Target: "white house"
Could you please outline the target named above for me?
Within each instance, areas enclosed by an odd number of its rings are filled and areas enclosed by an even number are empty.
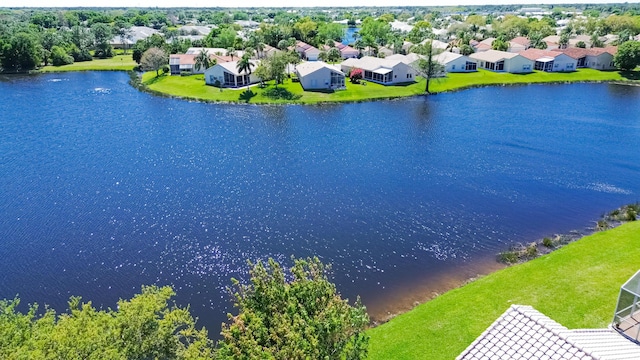
[[[532,48],[520,52],[519,54],[530,60],[534,61],[534,69],[547,72],[558,72],[575,71],[577,67],[577,60],[559,51],[543,50]]]
[[[615,69],[615,65],[613,61],[613,57],[617,51],[617,47],[613,46],[603,48],[592,48],[590,49],[570,47],[565,49],[557,49],[553,52],[560,52],[576,60],[576,68],[582,68],[586,67],[601,70],[611,70]]]
[[[257,83],[260,79],[252,73],[250,74],[245,71],[239,73],[237,67],[238,61],[230,61],[232,62],[219,63],[211,67],[204,72],[205,82],[208,85],[213,85],[223,87],[237,88],[251,84]],[[252,65],[252,72],[258,66],[259,62],[251,60]]]
[[[129,48],[136,44],[137,40],[144,40],[153,35],[154,34],[159,34],[159,31],[145,26],[133,26],[127,30],[124,38],[118,35],[114,37],[110,41],[111,46],[116,49],[120,49]]]
[[[455,359],[460,360],[513,359],[602,360],[617,360],[640,359],[640,286],[640,270],[621,287],[612,323],[607,328],[595,329],[569,329],[534,309],[530,306],[512,305]],[[589,314],[579,314],[585,317]]]
[[[320,50],[308,44],[298,40],[295,46],[295,51],[300,55],[301,59],[309,61],[317,61],[320,53]]]
[[[472,54],[468,57],[478,62],[478,67],[489,70],[498,72],[521,73],[528,73],[533,71],[534,62],[518,54],[495,50],[488,50],[486,51]]]
[[[396,60],[366,56],[359,59],[348,59],[341,63],[341,69],[343,73],[348,73],[351,69],[356,68],[363,69],[363,79],[386,85],[390,85],[415,81],[416,71],[409,65],[400,60]]]
[[[435,61],[442,65],[447,73],[450,72],[470,72],[477,71],[477,61],[463,55],[449,52],[443,52],[439,54],[432,57],[433,61]]]
[[[296,66],[296,73],[300,82],[300,83],[304,90],[333,90],[345,88],[345,74],[341,71],[332,66],[320,61],[315,62],[305,62]]]

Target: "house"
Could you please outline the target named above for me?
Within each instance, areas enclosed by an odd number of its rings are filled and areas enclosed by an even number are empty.
[[[211,85],[223,87],[238,88],[243,86],[247,86],[251,84],[258,83],[260,79],[252,73],[245,72],[238,72],[237,68],[238,60],[232,61],[223,63],[219,63],[211,67],[204,72],[205,82],[207,85]],[[251,64],[253,64],[252,69],[253,70],[260,64],[254,60],[250,60]]]
[[[195,64],[195,59],[196,55],[192,54],[171,54],[169,59],[170,75],[179,75],[184,72],[193,72]]]
[[[294,49],[299,55],[301,59],[309,61],[317,61],[320,53],[320,50],[308,44],[298,40],[294,48]]]
[[[552,50],[557,52],[561,52],[575,59],[577,68],[591,68],[601,70],[611,70],[615,69],[615,65],[613,61],[613,57],[617,51],[617,47],[611,46],[612,47],[600,48],[593,48],[589,49],[569,47],[571,48]]]
[[[345,88],[345,74],[340,70],[321,61],[315,62],[304,62],[296,66],[296,73],[301,85],[304,90],[333,90]]]
[[[431,41],[432,47],[434,50],[436,49],[444,51],[445,50],[449,47],[449,44],[445,42],[435,39],[434,40],[426,39],[419,44],[424,45]]]
[[[159,31],[149,27],[143,26],[133,26],[127,30],[127,35],[123,38],[118,35],[118,36],[113,37],[110,41],[111,46],[115,49],[121,49],[130,48],[135,45],[138,40],[144,40],[153,35],[154,34],[160,34]]]
[[[359,54],[359,51],[347,45],[337,42],[334,41],[334,45],[333,47],[337,48],[340,52],[342,59],[355,58],[357,58]],[[328,51],[332,48],[331,47],[326,45],[323,45],[323,49],[324,51]]]
[[[530,48],[530,41],[529,39],[525,37],[520,36],[513,39],[508,42],[509,46],[507,50],[509,52],[518,53],[522,51],[526,50]]]
[[[547,72],[556,72],[575,71],[577,67],[577,60],[559,51],[543,50],[532,48],[519,52],[519,54],[530,60],[534,61],[534,69]]]
[[[366,56],[359,59],[348,59],[341,63],[341,69],[343,73],[347,73],[354,68],[359,68],[363,70],[363,79],[386,85],[390,85],[415,81],[416,72],[414,68],[402,61],[390,59]]]
[[[582,329],[570,330],[529,306],[513,305],[508,309],[459,355],[455,360],[506,359],[548,359],[567,360],[571,359],[592,360],[609,360],[640,359],[640,314],[640,270],[622,286],[612,324],[607,329]]]
[[[447,73],[450,72],[472,72],[477,71],[477,61],[470,58],[466,56],[449,52],[443,52],[435,56],[434,55],[432,59],[442,65]]]
[[[475,53],[468,56],[472,59],[477,61],[480,68],[498,72],[521,73],[527,73],[532,72],[534,64],[532,60],[526,58],[518,54],[495,50],[487,50],[487,51]]]
[[[191,25],[186,25],[181,27],[177,28],[178,33],[182,36],[192,35],[197,36],[207,36],[212,30],[213,29],[218,27],[214,25],[205,26]]]
[[[384,56],[385,58],[389,56],[394,54],[393,50],[387,47],[383,46],[381,47],[379,47],[377,51],[377,54]],[[370,48],[366,47],[368,48],[365,48],[364,54],[371,56],[373,55],[373,50],[372,52]],[[369,50],[371,51],[367,51],[368,50]]]

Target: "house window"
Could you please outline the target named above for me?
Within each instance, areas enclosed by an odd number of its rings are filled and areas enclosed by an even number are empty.
[[[477,70],[477,64],[474,62],[466,62],[465,66],[465,70],[469,71],[473,71]]]
[[[615,67],[615,66],[614,62],[610,62],[609,66],[611,67]]]
[[[453,65],[452,66],[452,70],[455,70],[456,66],[455,64]]]
[[[495,64],[496,65],[496,69],[494,70],[499,71],[503,71],[504,69],[504,61],[500,61]]]
[[[523,66],[523,71],[529,71],[531,70],[531,66],[530,64],[526,64],[524,65]]]
[[[566,67],[566,69],[569,69],[570,70],[574,69],[574,64],[572,63],[568,63]]]

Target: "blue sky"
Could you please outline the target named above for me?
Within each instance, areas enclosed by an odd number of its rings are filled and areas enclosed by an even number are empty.
[[[533,4],[540,3],[541,0],[440,0],[436,2],[432,0],[335,0],[310,1],[290,0],[256,0],[234,1],[191,0],[184,2],[172,0],[1,0],[0,7],[122,7],[217,7],[232,6],[255,7],[281,7],[320,6],[326,7],[341,6],[428,6],[501,4]],[[595,0],[577,1],[573,3],[611,3],[620,2],[620,0]],[[559,0],[557,1],[546,1],[547,4],[572,2],[569,0]]]

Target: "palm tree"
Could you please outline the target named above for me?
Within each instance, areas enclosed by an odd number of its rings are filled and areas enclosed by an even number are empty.
[[[364,43],[361,39],[357,39],[354,44],[354,47],[359,51],[359,55],[361,58],[362,54],[362,50],[366,47]]]
[[[213,65],[207,50],[202,50],[195,58],[195,66],[196,70],[205,69],[205,70],[209,68],[209,67]]]
[[[238,73],[241,74],[245,71],[250,77],[251,71],[252,73],[252,68],[254,65],[250,60],[250,55],[246,54],[238,61],[237,66]],[[247,89],[249,89],[250,81],[248,81],[247,84]]]
[[[260,42],[255,43],[255,48],[257,52],[258,59],[262,58],[263,56],[263,52],[265,48],[265,44],[264,43],[259,41]]]
[[[227,56],[230,56],[231,57],[231,61],[233,61],[233,57],[236,56],[237,53],[235,49],[233,48],[228,48],[227,51]]]

